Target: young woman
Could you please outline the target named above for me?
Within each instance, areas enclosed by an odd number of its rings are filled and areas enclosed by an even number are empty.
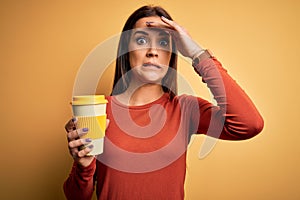
[[[74,159],[72,170],[64,185],[65,196],[69,199],[91,199],[95,186],[98,199],[105,200],[161,200],[165,199],[180,200],[184,199],[184,185],[186,166],[186,150],[191,134],[197,133],[227,140],[241,140],[250,138],[258,134],[263,129],[263,119],[247,95],[228,74],[215,57],[195,43],[183,28],[173,21],[169,14],[161,7],[144,6],[135,11],[128,19],[123,29],[119,45],[114,84],[112,95],[108,97],[107,116],[109,120],[104,145],[104,153],[96,157],[86,155],[93,149],[92,144],[84,149],[78,150],[80,146],[89,144],[90,139],[81,139],[80,137],[88,132],[88,127],[81,129],[76,129],[76,119],[70,120],[66,125],[67,134],[70,153]],[[177,96],[177,81],[176,77],[177,59],[177,51],[193,60],[193,67],[212,92],[218,104],[216,106],[198,97],[184,95]]]

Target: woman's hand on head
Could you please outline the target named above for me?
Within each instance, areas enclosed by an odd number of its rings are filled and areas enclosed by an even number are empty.
[[[88,156],[87,154],[92,151],[93,147],[90,143],[92,139],[86,138],[80,138],[83,136],[88,133],[88,128],[85,128],[77,129],[77,118],[72,118],[74,119],[69,120],[65,126],[67,133],[68,144],[69,152],[73,158],[75,162],[76,162],[80,165],[85,167],[89,166],[95,157],[93,156]],[[85,145],[85,148],[81,148],[84,147]]]
[[[161,19],[162,21],[168,25],[168,27],[172,29],[171,34],[174,38],[175,36],[175,41],[179,52],[184,56],[187,57],[192,58],[192,59],[200,54],[203,50],[191,37],[185,29],[181,26],[177,24],[177,23],[162,16]]]

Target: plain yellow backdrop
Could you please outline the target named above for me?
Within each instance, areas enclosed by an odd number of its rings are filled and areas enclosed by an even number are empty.
[[[62,185],[70,170],[72,161],[68,153],[64,124],[71,116],[70,102],[76,73],[89,52],[106,39],[120,32],[128,16],[137,8],[146,4],[160,5],[167,9],[175,20],[186,28],[197,42],[206,48],[211,49],[232,77],[239,83],[252,99],[265,119],[265,127],[261,134],[250,140],[238,142],[228,141],[219,141],[211,153],[201,161],[198,157],[198,153],[205,136],[197,136],[188,150],[188,164],[186,184],[186,199],[229,200],[235,199],[254,200],[279,200],[283,199],[294,200],[300,199],[300,169],[299,93],[300,13],[300,3],[296,0],[255,0],[251,1],[223,0],[159,0],[126,1],[118,0],[102,1],[98,0],[80,1],[66,1],[2,0],[0,8],[0,50],[0,84],[1,138],[0,199],[41,199],[45,200],[64,199]],[[198,95],[210,98],[207,91],[188,63],[181,58],[178,72],[189,80]],[[101,82],[99,92],[108,94],[113,72],[110,68]]]

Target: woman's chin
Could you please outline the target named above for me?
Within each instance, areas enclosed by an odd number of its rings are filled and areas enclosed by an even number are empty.
[[[135,75],[137,79],[138,80],[140,81],[138,82],[153,84],[160,84],[164,76],[164,74],[153,72],[147,71],[149,72],[145,72],[141,73]]]

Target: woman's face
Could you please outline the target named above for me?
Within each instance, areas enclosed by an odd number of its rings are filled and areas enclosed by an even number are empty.
[[[145,22],[157,22],[162,23],[160,17],[156,16],[152,17],[147,17],[139,19],[136,23],[131,35],[129,43],[129,60],[131,68],[133,72],[133,78],[136,78],[144,83],[156,83],[160,84],[162,79],[167,73],[172,52],[172,43],[170,34],[165,30],[161,28],[148,28]]]

